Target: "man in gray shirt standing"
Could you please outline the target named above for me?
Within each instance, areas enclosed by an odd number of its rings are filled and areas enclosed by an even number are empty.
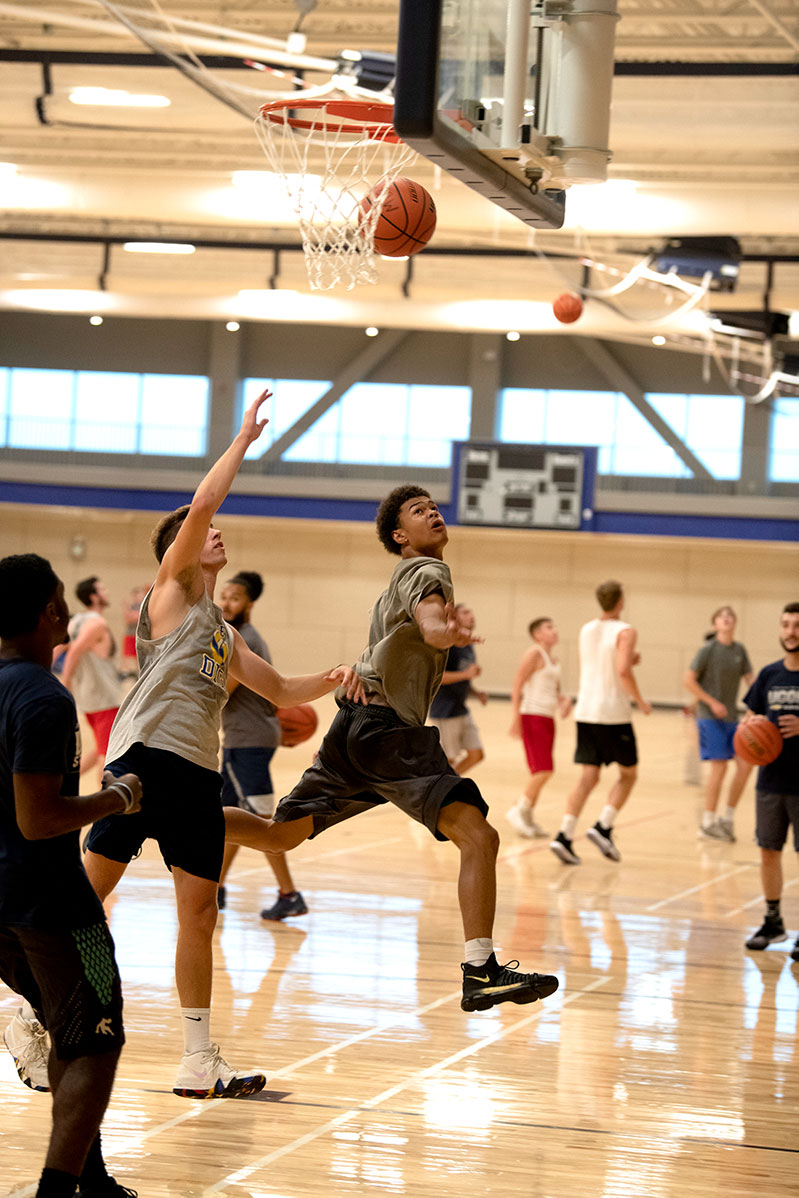
[[[737,724],[737,701],[741,678],[750,686],[753,680],[753,670],[745,647],[734,639],[737,618],[732,608],[725,605],[712,614],[713,633],[696,654],[685,676],[684,686],[697,700],[697,719],[701,760],[709,762],[709,771],[705,793],[705,807],[698,835],[706,838],[734,842],[734,812],[752,768],[734,754],[733,739]],[[726,812],[717,818],[717,807],[727,766],[730,760],[735,760],[735,769],[728,792]]]
[[[222,713],[222,726],[224,741],[222,771],[222,806],[239,807],[264,817],[272,816],[274,808],[274,796],[270,768],[271,759],[281,743],[281,728],[275,705],[228,675],[227,689],[230,697]],[[250,621],[253,606],[264,590],[261,575],[253,571],[241,571],[223,587],[219,606],[225,619],[237,631],[255,654],[271,664],[272,659],[266,642]],[[286,854],[267,854],[266,858],[274,874],[279,888],[276,903],[261,912],[262,919],[277,920],[307,914],[307,907],[301,893],[296,890],[288,867]],[[219,880],[218,903],[220,910],[226,906],[225,878],[240,846],[227,841]]]

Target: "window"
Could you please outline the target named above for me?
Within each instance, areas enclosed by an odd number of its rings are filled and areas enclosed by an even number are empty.
[[[595,445],[598,449],[598,469],[601,474],[673,477],[690,477],[690,470],[625,394],[610,392],[522,389],[508,388],[501,393],[498,424],[500,440],[510,442]],[[649,401],[716,478],[739,478],[743,428],[744,400],[731,396],[675,395],[647,395]]]
[[[353,385],[288,448],[283,456],[286,461],[446,467],[450,463],[452,441],[467,439],[470,425],[471,391],[466,387],[413,385],[363,382]],[[242,409],[267,385],[273,388],[271,424],[264,432],[267,447],[314,404],[330,386],[330,382],[247,379],[244,386]],[[265,448],[262,437],[250,456],[260,456]]]
[[[204,456],[206,449],[209,399],[209,381],[203,377],[91,371],[45,370],[13,368],[0,371],[0,443],[12,448],[134,454]]]
[[[799,483],[799,397],[783,397],[774,400],[771,427],[769,462],[769,481]]]

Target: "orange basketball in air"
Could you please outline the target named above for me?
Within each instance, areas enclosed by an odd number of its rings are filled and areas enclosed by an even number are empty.
[[[783,747],[783,739],[778,727],[765,716],[757,715],[738,726],[734,735],[733,746],[737,756],[749,764],[760,766],[770,764],[780,755]]]
[[[374,241],[375,252],[385,257],[405,257],[419,252],[426,246],[435,229],[437,217],[435,203],[425,188],[413,180],[401,176],[387,185],[387,192],[375,226]],[[365,215],[386,187],[386,183],[378,183],[361,203],[361,210]]]
[[[578,319],[581,315],[583,310],[583,305],[581,297],[575,293],[569,292],[561,295],[553,302],[553,312],[557,320],[562,323],[572,323]]]

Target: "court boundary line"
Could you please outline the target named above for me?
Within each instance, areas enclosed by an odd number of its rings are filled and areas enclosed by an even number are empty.
[[[202,1192],[202,1198],[219,1193],[224,1186],[238,1183],[277,1160],[303,1147],[361,1114],[374,1109],[385,1101],[426,1077],[443,1071],[453,1064],[472,1055],[486,1047],[503,1039],[540,1018],[545,1008],[539,1007],[529,1015],[461,1049],[431,1066],[415,1071],[403,1080],[372,1098],[359,1104],[310,1132],[275,1150],[256,1161],[224,1177]],[[609,976],[596,979],[581,990],[568,995],[560,1005],[560,1010],[609,982]],[[450,1000],[459,995],[459,991],[447,997]]]
[[[755,864],[747,864],[735,868],[697,885],[684,890],[645,908],[646,913],[655,911],[671,903],[707,888],[729,878],[757,867]]]

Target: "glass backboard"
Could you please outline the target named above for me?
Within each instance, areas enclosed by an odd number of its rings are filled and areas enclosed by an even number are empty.
[[[564,222],[565,188],[574,183],[603,181],[610,154],[607,147],[617,0],[401,0],[394,119],[398,135],[426,157],[530,226],[557,228]]]

